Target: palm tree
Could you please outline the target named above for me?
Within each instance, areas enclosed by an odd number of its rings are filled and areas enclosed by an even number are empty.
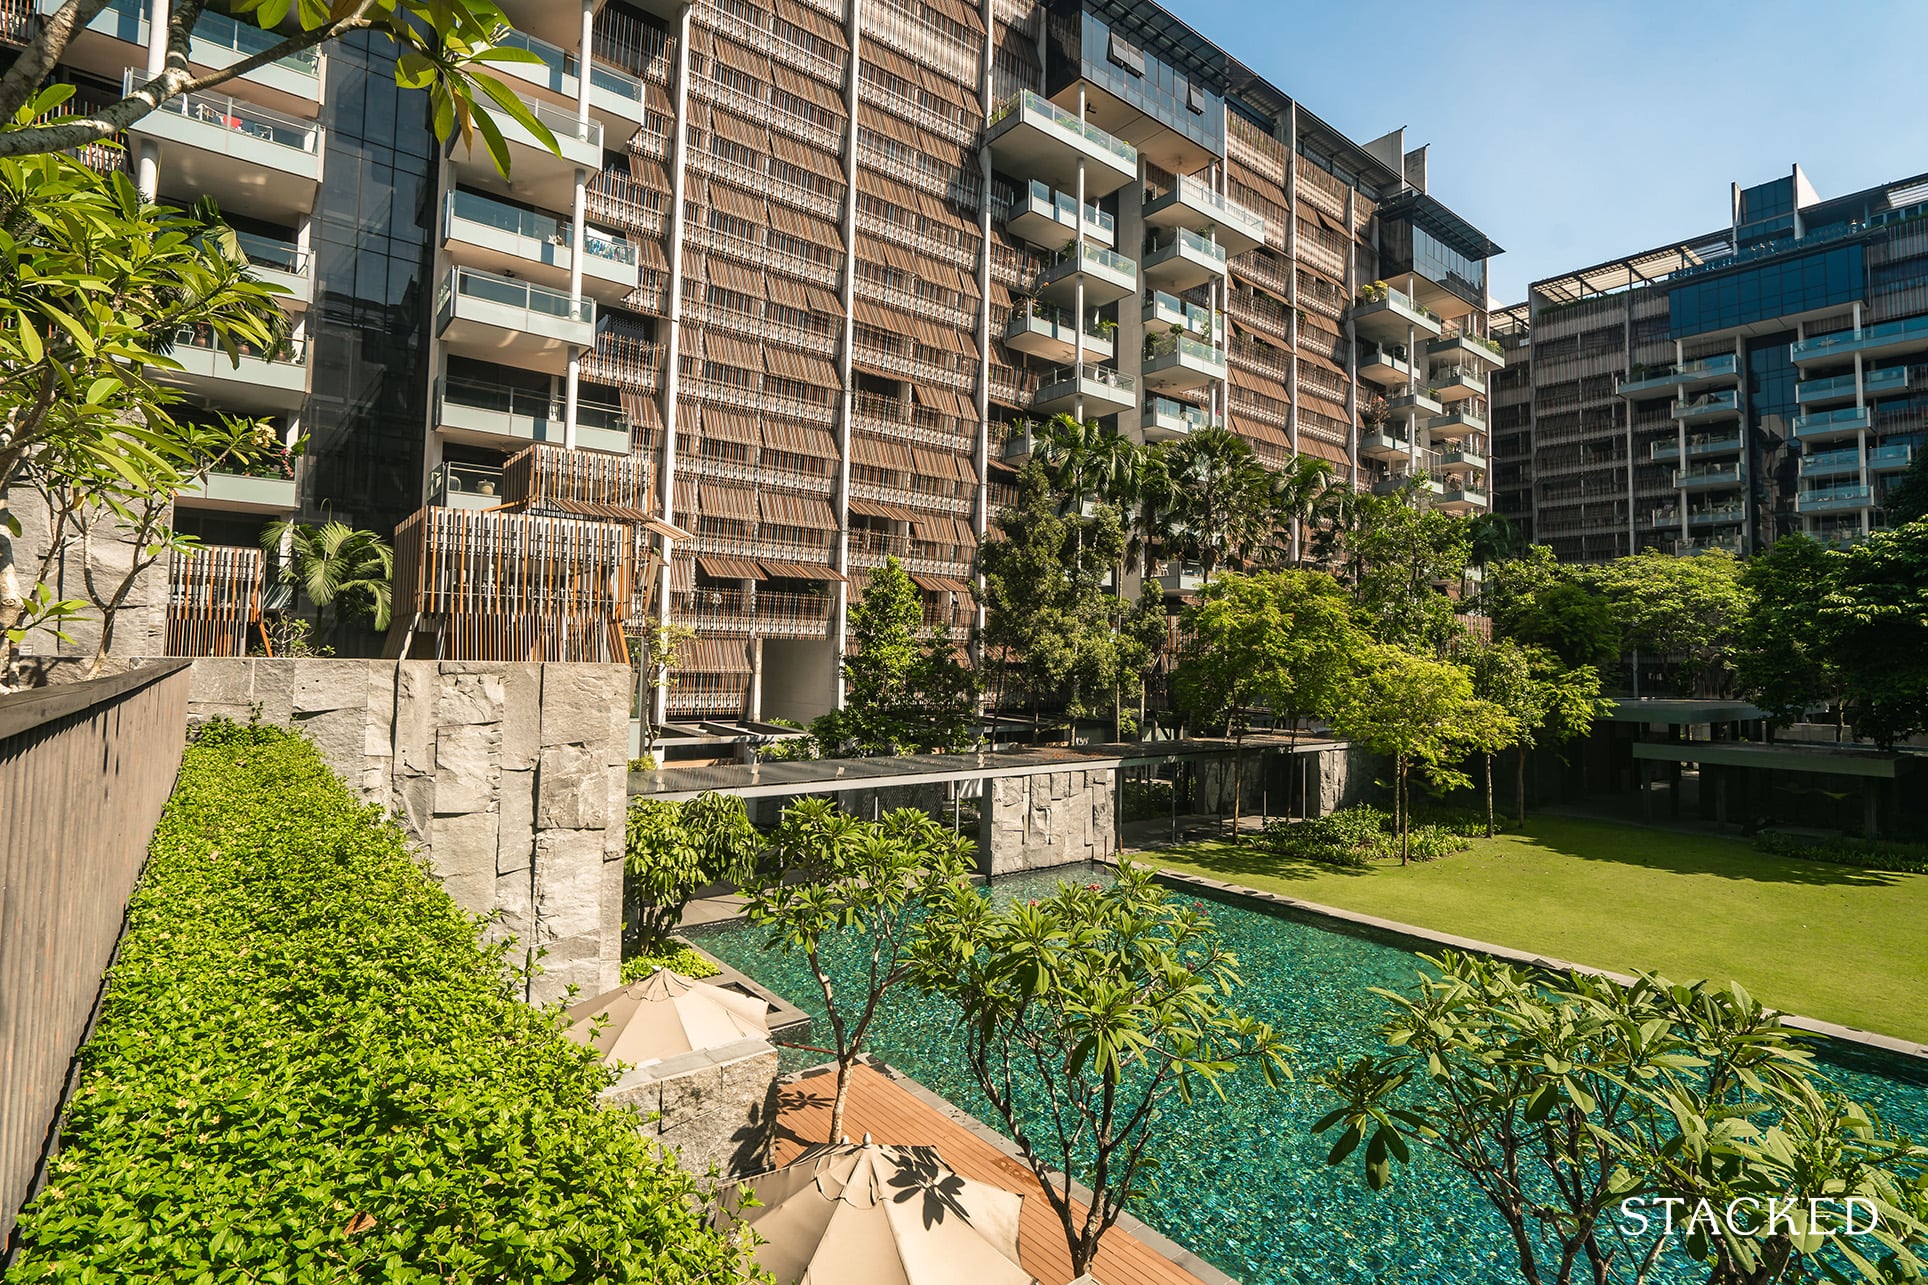
[[[1170,507],[1169,519],[1179,551],[1197,559],[1207,582],[1222,560],[1238,561],[1252,542],[1269,487],[1269,476],[1244,439],[1224,428],[1211,426],[1193,431],[1167,449],[1165,461],[1167,484],[1165,498]]]
[[[1289,553],[1290,560],[1296,564],[1304,557],[1304,527],[1313,517],[1323,496],[1334,484],[1335,472],[1331,463],[1317,456],[1296,455],[1287,466],[1271,474],[1269,504],[1275,546]]]
[[[279,580],[290,587],[297,599],[304,591],[317,609],[318,626],[322,612],[332,605],[336,630],[351,616],[369,614],[376,631],[385,631],[391,622],[393,550],[378,534],[331,520],[319,526],[285,521],[271,523],[261,536],[262,547],[272,558],[280,555],[286,542],[286,557],[280,561]]]
[[[1492,563],[1523,557],[1528,546],[1518,530],[1505,516],[1494,513],[1480,513],[1469,519],[1470,541],[1470,564],[1483,568]]]

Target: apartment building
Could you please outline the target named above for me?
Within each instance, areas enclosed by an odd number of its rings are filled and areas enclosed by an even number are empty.
[[[1832,543],[1850,542],[1883,525],[1882,497],[1921,448],[1928,388],[1928,177],[1919,175],[1836,198],[1821,199],[1797,165],[1788,175],[1750,187],[1732,186],[1729,227],[1532,284],[1529,301],[1492,314],[1511,361],[1495,403],[1496,508],[1566,561],[1599,561],[1648,548],[1682,553],[1718,547],[1745,556],[1796,530]]]
[[[1488,332],[1485,261],[1500,249],[1426,191],[1427,148],[1406,149],[1403,131],[1356,144],[1160,7],[1134,0],[650,0],[512,0],[502,6],[540,62],[500,68],[559,141],[559,157],[510,124],[507,180],[480,150],[435,146],[418,96],[400,93],[360,44],[262,69],[137,125],[126,160],[166,199],[213,194],[265,274],[289,284],[292,343],[234,368],[185,344],[183,385],[198,405],[271,415],[298,459],[277,478],[214,477],[179,503],[179,524],[212,548],[175,566],[176,637],[203,650],[250,592],[251,549],[263,522],[290,513],[397,533],[396,655],[622,659],[651,619],[693,631],[656,715],[684,721],[813,716],[835,706],[848,612],[885,558],[897,556],[924,592],[926,626],[964,638],[976,622],[974,552],[1036,441],[1030,425],[1065,412],[1148,442],[1225,424],[1270,463],[1315,454],[1360,488],[1393,489],[1423,478],[1430,502],[1459,512],[1486,508],[1489,383],[1507,358]],[[68,71],[85,94],[114,95],[153,50],[140,0],[117,0],[75,44]],[[194,61],[216,67],[261,47],[261,33],[212,14],[196,30]],[[1196,583],[1176,565],[1163,578],[1173,595]]]

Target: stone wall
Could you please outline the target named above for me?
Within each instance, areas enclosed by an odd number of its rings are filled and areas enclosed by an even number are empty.
[[[441,884],[466,911],[499,915],[493,933],[546,953],[528,996],[537,1003],[560,996],[571,982],[590,995],[616,986],[619,972],[630,670],[619,665],[334,659],[204,658],[193,663],[190,720],[223,715],[245,722],[257,708],[263,721],[300,730],[364,800],[388,809],[424,849]]]
[[[1064,771],[987,779],[980,810],[979,863],[981,874],[996,875],[1090,861],[1113,853],[1117,848],[1115,771],[1109,769]]]
[[[55,598],[91,602],[87,574],[90,560],[94,589],[104,599],[110,598],[130,576],[137,550],[111,515],[98,511],[93,519],[99,529],[92,541],[73,540],[49,570],[47,582]],[[132,585],[116,614],[109,656],[117,659],[102,672],[117,672],[129,657],[160,655],[165,650],[167,601],[169,590],[169,557],[164,553],[143,570],[132,574]],[[44,501],[22,485],[8,493],[9,511],[21,524],[21,535],[11,539],[0,529],[0,597],[30,596],[50,539],[50,520]],[[99,650],[102,628],[100,609],[90,605],[81,618],[61,624],[68,641],[45,629],[32,631],[21,641],[21,684],[29,686],[48,681],[51,670],[91,660]],[[65,672],[62,681],[72,681],[76,674]]]
[[[632,1107],[642,1116],[638,1126],[675,1154],[684,1170],[702,1177],[714,1166],[725,1176],[748,1174],[766,1168],[776,1113],[778,1054],[768,1040],[746,1039],[716,1048],[696,1051],[631,1069],[600,1095],[606,1104]]]

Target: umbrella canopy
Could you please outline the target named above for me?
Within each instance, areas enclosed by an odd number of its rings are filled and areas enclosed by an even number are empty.
[[[722,1046],[745,1038],[769,1038],[768,1007],[764,1000],[687,978],[660,967],[637,981],[570,1007],[570,1036],[595,1048],[605,1061],[637,1065],[697,1050]],[[592,1036],[594,1020],[606,1014],[609,1020]]]
[[[760,1205],[733,1211],[763,1238],[756,1257],[781,1285],[835,1285],[858,1281],[870,1285],[1038,1285],[1018,1264],[1019,1194],[960,1176],[943,1163],[934,1147],[879,1145],[866,1141],[815,1148],[787,1166],[745,1181]]]

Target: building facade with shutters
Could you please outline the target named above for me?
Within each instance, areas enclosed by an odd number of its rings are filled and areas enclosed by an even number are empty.
[[[1510,359],[1494,390],[1496,509],[1564,561],[1597,562],[1647,549],[1689,553],[1712,548],[1749,556],[1793,531],[1840,545],[1886,525],[1882,499],[1922,447],[1928,402],[1928,175],[1912,176],[1837,198],[1821,199],[1797,165],[1789,174],[1751,187],[1731,186],[1731,222],[1714,232],[1532,284],[1528,302],[1493,312],[1493,328]]]
[[[460,658],[622,659],[653,620],[691,630],[669,689],[638,694],[670,720],[806,719],[834,706],[847,616],[873,570],[895,555],[924,592],[926,627],[965,638],[975,623],[974,550],[1013,488],[1037,421],[1065,412],[1148,442],[1224,424],[1272,465],[1312,454],[1360,489],[1397,489],[1424,473],[1431,502],[1461,512],[1486,508],[1489,386],[1506,359],[1489,334],[1484,263],[1499,247],[1426,192],[1427,152],[1395,133],[1357,144],[1159,6],[1128,0],[504,0],[533,61],[498,68],[558,139],[559,156],[508,124],[509,177],[482,150],[434,144],[420,95],[401,93],[365,44],[264,67],[136,125],[125,160],[169,199],[214,195],[264,275],[290,286],[291,345],[231,366],[185,344],[183,382],[197,406],[268,414],[301,457],[284,478],[212,478],[179,504],[179,525],[212,546],[251,547],[274,516],[333,517],[398,539],[395,654]],[[87,102],[118,95],[155,48],[141,0],[116,0],[75,43],[65,69]],[[232,572],[177,566],[180,612],[235,616]],[[212,14],[196,29],[194,61],[218,67],[262,46],[261,32]],[[1186,568],[1168,567],[1166,588],[1185,592]]]

